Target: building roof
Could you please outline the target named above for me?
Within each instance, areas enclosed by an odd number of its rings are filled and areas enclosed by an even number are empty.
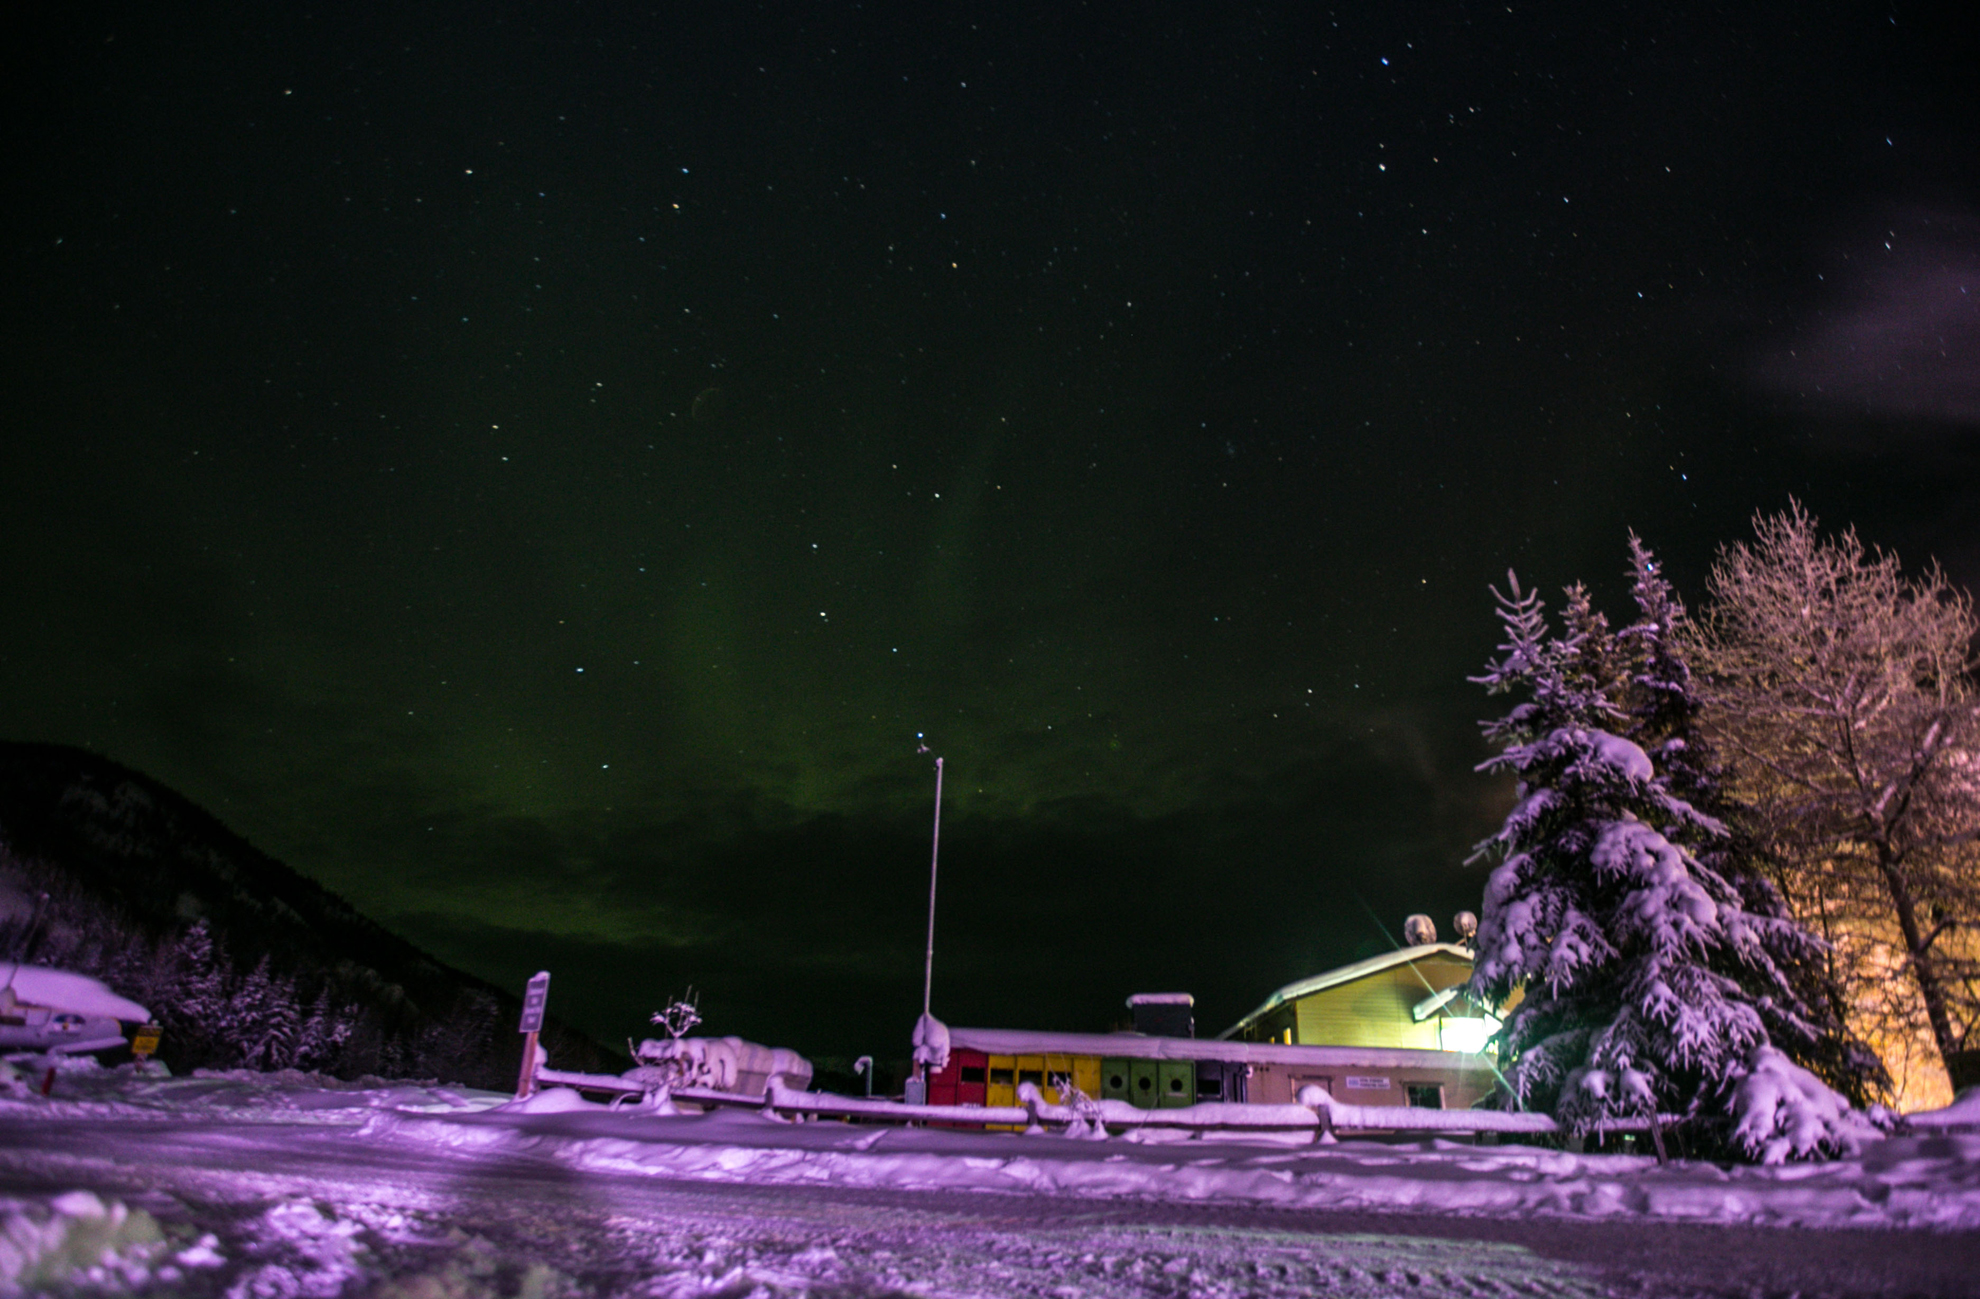
[[[1285,986],[1271,994],[1262,1004],[1218,1036],[1222,1039],[1229,1039],[1249,1025],[1286,1003],[1377,973],[1395,966],[1438,955],[1447,956],[1471,963],[1475,957],[1468,948],[1449,943],[1434,943],[1403,948],[1308,977]]]
[[[950,1029],[950,1049],[972,1050],[994,1055],[1033,1055],[1046,1054],[1186,1060],[1205,1060],[1327,1067],[1355,1066],[1375,1068],[1450,1068],[1454,1059],[1477,1061],[1448,1051],[1389,1047],[1295,1045],[1149,1036],[1135,1033],[1080,1033],[956,1027]],[[1463,1067],[1486,1067],[1473,1062]]]
[[[116,994],[100,981],[77,972],[13,962],[0,963],[0,989],[4,989],[11,1002],[88,1016],[140,1023],[148,1022],[152,1015],[145,1007]]]

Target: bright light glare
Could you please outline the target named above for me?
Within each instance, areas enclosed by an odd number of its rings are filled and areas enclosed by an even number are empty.
[[[1491,1023],[1485,1018],[1445,1017],[1440,1020],[1440,1039],[1443,1050],[1472,1054],[1482,1051],[1493,1030]]]

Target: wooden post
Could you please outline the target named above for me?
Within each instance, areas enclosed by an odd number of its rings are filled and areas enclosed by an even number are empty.
[[[525,1099],[533,1093],[537,1063],[539,1037],[543,1023],[550,976],[549,972],[543,971],[532,977],[527,985],[519,1029],[524,1035],[523,1056],[516,1095],[518,1100]]]
[[[524,1036],[523,1058],[520,1069],[516,1099],[527,1099],[534,1091],[534,1077],[539,1037],[539,1030],[528,1030]]]
[[[1668,1163],[1668,1157],[1659,1120],[1654,1105],[1646,1108],[1646,1114],[1658,1164],[1662,1166]]]

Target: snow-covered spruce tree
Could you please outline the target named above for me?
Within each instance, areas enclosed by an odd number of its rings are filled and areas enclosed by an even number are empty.
[[[1757,936],[1768,959],[1796,994],[1792,1004],[1783,1005],[1771,995],[1770,979],[1748,984],[1774,1045],[1859,1107],[1887,1094],[1890,1080],[1875,1052],[1846,1026],[1846,997],[1832,970],[1833,949],[1794,919],[1783,895],[1770,878],[1764,847],[1752,827],[1752,810],[1730,792],[1728,769],[1700,723],[1704,705],[1682,646],[1692,632],[1686,607],[1648,547],[1632,532],[1629,537],[1631,590],[1638,616],[1615,638],[1628,659],[1628,679],[1622,698],[1628,721],[1624,735],[1645,750],[1670,793],[1710,819],[1671,827],[1668,836],[1737,890],[1743,911],[1755,919]]]
[[[1509,575],[1509,594],[1497,594],[1507,639],[1479,682],[1493,692],[1528,696],[1484,730],[1503,750],[1480,769],[1510,771],[1517,779],[1517,802],[1497,834],[1480,845],[1480,855],[1499,858],[1486,887],[1472,989],[1494,1005],[1522,993],[1498,1034],[1509,1084],[1521,1107],[1551,1111],[1573,1135],[1654,1111],[1698,1124],[1723,1114],[1731,1084],[1756,1050],[1767,1045],[1769,1016],[1791,1014],[1795,994],[1768,954],[1769,921],[1746,913],[1737,890],[1675,840],[1722,834],[1724,829],[1671,792],[1642,747],[1616,732],[1627,720],[1619,703],[1622,652],[1582,591],[1570,590],[1566,633],[1549,635],[1543,605]]]
[[[1631,591],[1638,618],[1616,635],[1620,647],[1628,657],[1627,735],[1648,752],[1672,792],[1708,814],[1726,804],[1721,769],[1711,748],[1698,734],[1697,718],[1700,706],[1688,662],[1678,647],[1687,619],[1685,607],[1646,545],[1632,532],[1629,536]],[[1718,842],[1709,851],[1726,852],[1727,846]]]
[[[270,957],[265,954],[234,992],[235,1049],[237,1062],[248,1068],[270,1071],[291,1066],[302,1019],[292,978],[273,974]]]
[[[338,1051],[349,1032],[348,1024],[341,1021],[332,1007],[330,986],[326,983],[318,991],[309,1009],[303,1016],[299,1025],[291,1062],[293,1067],[305,1070],[325,1070],[332,1066]]]
[[[150,1006],[165,1028],[163,1051],[175,1070],[220,1063],[233,1064],[233,1051],[238,1038],[231,995],[232,967],[225,953],[218,949],[206,920],[200,917],[160,954],[170,971],[161,984],[158,1002]]]

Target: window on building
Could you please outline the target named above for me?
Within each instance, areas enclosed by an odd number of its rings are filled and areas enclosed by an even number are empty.
[[[1428,1085],[1407,1085],[1407,1105],[1414,1108],[1443,1109],[1443,1086],[1434,1084]]]

